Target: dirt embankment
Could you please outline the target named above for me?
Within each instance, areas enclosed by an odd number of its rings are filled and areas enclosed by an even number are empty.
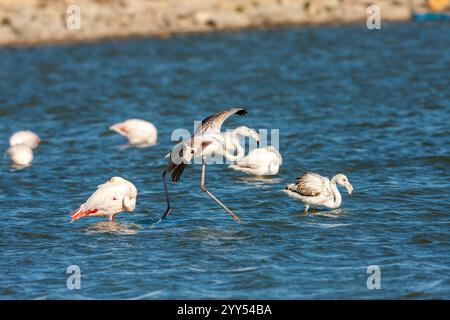
[[[202,32],[288,25],[333,24],[357,22],[363,22],[368,18],[367,7],[373,3],[380,7],[382,21],[399,21],[409,19],[411,14],[411,0],[380,0],[376,1],[364,0],[69,0],[0,0],[0,45],[15,44],[32,44],[74,41],[84,41],[114,37],[143,36],[166,36],[178,33]],[[80,10],[80,29],[76,25],[77,11],[68,10],[70,5],[76,5]],[[69,18],[71,27],[66,26]],[[412,0],[418,3],[424,1]]]

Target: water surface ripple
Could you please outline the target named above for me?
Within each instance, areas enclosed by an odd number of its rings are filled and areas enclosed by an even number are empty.
[[[450,40],[449,23],[383,25],[381,31],[370,31],[361,26],[351,26],[249,31],[195,36],[180,36],[165,40],[137,39],[29,48],[0,48],[0,149],[6,150],[10,133],[25,128],[36,131],[43,139],[30,169],[12,171],[6,158],[0,164],[1,211],[0,220],[0,298],[58,299],[271,298],[275,299],[334,298],[450,298],[449,268],[450,128]],[[200,193],[200,167],[189,168],[178,185],[169,185],[173,196],[174,213],[163,223],[153,226],[165,208],[161,178],[173,128],[192,128],[194,122],[226,106],[245,106],[250,113],[244,118],[229,119],[228,128],[244,124],[256,128],[280,128],[280,150],[285,160],[278,176],[272,179],[253,179],[218,165],[207,168],[209,188],[238,214],[245,224],[239,225],[205,195]],[[345,197],[342,209],[305,216],[302,205],[284,194],[281,189],[307,169],[331,176],[340,171],[348,175],[355,189],[353,198]],[[116,174],[136,183],[139,193],[136,213],[118,215],[119,224],[109,231],[98,218],[82,219],[70,225],[68,212],[76,208],[102,183]],[[159,129],[159,144],[149,149],[121,149],[125,139],[107,131],[110,124],[132,117],[150,119]],[[66,289],[66,267],[78,264],[82,274],[82,290]],[[382,273],[382,290],[368,290],[366,267],[378,264]]]

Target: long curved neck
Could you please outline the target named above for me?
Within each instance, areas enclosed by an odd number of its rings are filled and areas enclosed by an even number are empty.
[[[333,208],[339,208],[342,202],[342,198],[340,193],[337,187],[336,182],[336,176],[334,176],[331,181],[331,189],[333,193],[334,198],[333,201]]]
[[[238,136],[239,132],[236,129],[231,132],[230,136],[230,140],[231,144],[234,148],[232,149],[227,146],[225,146],[225,156],[228,160],[233,161],[235,161],[241,159],[244,155],[244,150],[241,145],[240,145]],[[231,152],[235,150],[237,150],[237,154],[235,155]]]

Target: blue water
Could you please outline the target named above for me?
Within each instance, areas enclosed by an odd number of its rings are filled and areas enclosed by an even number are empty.
[[[449,215],[450,207],[450,31],[448,23],[425,23],[383,25],[383,29],[370,31],[363,26],[344,26],[252,31],[175,37],[170,39],[136,39],[28,48],[0,48],[0,149],[7,150],[9,134],[21,129],[30,129],[39,134],[43,142],[36,151],[32,167],[15,172],[5,157],[0,164],[0,298],[7,299],[227,298],[320,299],[357,298],[450,299]],[[154,225],[165,209],[161,177],[171,145],[170,135],[175,128],[193,129],[193,121],[234,105],[247,107],[248,116],[230,118],[225,127],[244,125],[256,128],[280,129],[280,150],[285,160],[277,177],[257,180],[219,165],[207,167],[207,186],[244,221],[240,226],[200,190],[200,167],[188,168],[179,183],[169,185],[175,211],[162,223]],[[339,172],[347,174],[355,189],[352,199],[345,196],[340,210],[303,215],[303,205],[281,190],[307,169],[330,177]],[[70,224],[69,213],[85,201],[97,186],[116,174],[133,182],[139,191],[137,209],[133,214],[121,213],[115,228],[106,227],[101,218],[85,218]],[[148,149],[122,148],[124,138],[108,131],[110,124],[134,117],[149,119],[159,128],[159,143]],[[379,265],[381,272],[381,289],[368,290],[366,283],[368,265]],[[66,268],[76,264],[81,269],[81,290],[68,290]]]

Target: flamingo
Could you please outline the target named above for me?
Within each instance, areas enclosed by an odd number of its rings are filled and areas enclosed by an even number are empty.
[[[90,196],[88,200],[75,211],[71,213],[71,222],[72,222],[82,217],[89,216],[107,216],[109,221],[114,221],[117,214],[125,210],[129,212],[135,211],[137,195],[137,189],[132,183],[120,177],[111,177],[111,179],[105,183],[98,186],[96,191]]]
[[[347,190],[350,197],[352,196],[353,188],[347,177],[343,174],[336,174],[331,180],[316,173],[308,172],[297,178],[297,183],[289,184],[284,191],[289,195],[301,201],[305,204],[305,213],[307,213],[310,206],[313,207],[325,206],[331,209],[335,209],[340,207],[342,202],[342,198],[337,186],[337,184],[344,186]]]
[[[268,146],[263,148],[256,148],[249,152],[249,154],[238,161],[237,164],[230,165],[229,167],[235,170],[240,171],[252,175],[262,176],[267,175],[275,175],[277,174],[282,163],[282,158],[279,152],[272,146]]]
[[[33,159],[33,152],[29,145],[25,144],[26,143],[22,143],[20,144],[15,144],[10,147],[6,152],[9,156],[10,157],[13,164],[15,166],[19,168],[23,168],[31,165],[31,163]]]
[[[16,145],[19,144],[25,144],[27,145],[32,149],[38,148],[37,147],[41,141],[38,135],[33,132],[29,130],[23,130],[21,131],[15,132],[10,138],[9,142],[10,146]]]
[[[260,137],[256,131],[245,126],[240,126],[240,127],[224,132],[220,132],[220,136],[216,136],[222,143],[222,147],[214,151],[216,155],[217,154],[225,157],[229,160],[238,161],[244,157],[245,151],[241,145],[239,140],[239,136],[247,137],[255,139],[257,141],[259,141]],[[205,134],[204,133],[203,137],[209,135],[214,135],[214,132],[209,132]],[[237,152],[236,155],[228,156],[235,152]]]
[[[204,119],[193,135],[188,141],[182,142],[173,147],[169,155],[168,164],[162,175],[162,179],[166,196],[167,208],[160,220],[161,221],[167,217],[172,212],[166,181],[166,176],[167,172],[172,172],[171,179],[174,182],[178,182],[184,170],[193,158],[201,158],[202,162],[201,191],[206,193],[210,197],[231,215],[235,221],[242,223],[238,216],[211,193],[205,186],[206,168],[206,158],[214,154],[219,154],[224,156],[227,160],[234,161],[240,159],[243,155],[244,151],[238,142],[237,135],[251,136],[259,141],[259,135],[254,131],[246,127],[240,127],[232,131],[230,144],[238,151],[236,155],[231,154],[230,145],[227,146],[226,137],[220,130],[222,125],[227,118],[234,114],[242,116],[248,112],[241,108],[232,108],[213,115]]]
[[[156,144],[157,138],[157,129],[152,123],[145,120],[139,119],[130,119],[123,122],[112,125],[109,129],[118,133],[128,138],[130,144],[132,145],[144,147],[151,146]]]

